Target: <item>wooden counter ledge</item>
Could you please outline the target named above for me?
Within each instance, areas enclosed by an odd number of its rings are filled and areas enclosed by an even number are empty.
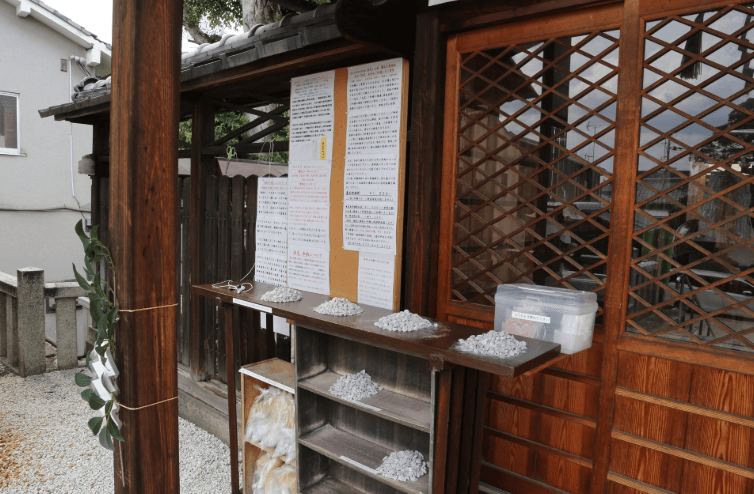
[[[454,348],[458,340],[485,333],[485,330],[450,322],[433,321],[439,326],[409,333],[394,332],[381,329],[373,324],[378,320],[394,311],[359,304],[365,311],[358,316],[340,317],[320,314],[312,310],[332,297],[302,291],[303,299],[297,302],[283,303],[263,302],[261,296],[276,287],[271,285],[255,282],[252,290],[239,294],[226,288],[215,288],[210,284],[192,286],[192,292],[198,295],[211,298],[219,298],[225,303],[248,307],[294,321],[298,324],[311,326],[323,332],[403,353],[434,360],[440,357],[449,363],[512,378],[543,365],[560,357],[560,345],[553,343],[519,336],[515,338],[527,342],[527,350],[524,354],[510,358],[487,357],[459,351]]]

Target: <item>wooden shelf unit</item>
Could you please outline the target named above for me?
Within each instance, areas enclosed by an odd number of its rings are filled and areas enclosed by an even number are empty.
[[[276,387],[288,393],[295,394],[295,372],[293,364],[279,359],[274,358],[241,367],[239,371],[241,376],[242,414],[242,422],[244,433],[250,412],[255,399],[259,396],[260,392],[257,388],[266,389],[270,387]],[[256,462],[263,452],[262,447],[244,440],[242,456],[243,474],[243,493],[252,493],[252,483]]]
[[[395,451],[414,450],[421,452],[429,463],[432,457],[435,380],[427,359],[339,337],[308,326],[296,325],[295,352],[299,488],[301,492],[320,493],[326,488],[341,489],[328,492],[336,492],[429,494],[431,490],[431,471],[415,482],[403,482],[386,479],[375,472],[386,456]],[[330,385],[342,375],[357,373],[364,369],[383,390],[360,403],[335,397],[329,391]]]

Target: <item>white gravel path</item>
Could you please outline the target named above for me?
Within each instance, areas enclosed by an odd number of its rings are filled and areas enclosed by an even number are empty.
[[[0,492],[7,494],[51,493],[60,494],[84,494],[113,492],[113,454],[101,447],[85,424],[95,414],[79,396],[80,389],[74,384],[73,376],[77,369],[49,373],[24,379],[9,377],[0,378]],[[228,447],[219,439],[183,419],[179,419],[179,452],[181,493],[230,493],[230,460]]]

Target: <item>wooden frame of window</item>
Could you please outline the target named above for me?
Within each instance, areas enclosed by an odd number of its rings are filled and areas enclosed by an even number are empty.
[[[6,108],[0,114],[3,120],[0,124],[0,129],[6,140],[12,139],[15,146],[0,146],[0,154],[11,155],[16,155],[21,154],[20,123],[20,94],[0,91],[0,97],[10,97],[15,99],[16,104],[14,109],[10,108]],[[11,128],[12,124],[16,128]]]

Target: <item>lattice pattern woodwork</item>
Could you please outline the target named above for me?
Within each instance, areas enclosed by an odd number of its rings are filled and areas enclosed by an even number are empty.
[[[495,290],[500,283],[525,283],[555,286],[597,292],[602,302],[605,283],[611,202],[618,80],[619,30],[595,32],[461,54],[460,66],[459,99],[450,285],[451,300],[465,304],[494,305]]]
[[[754,351],[754,152],[754,71],[751,66],[754,55],[754,10],[744,6],[731,6],[718,10],[664,18],[647,23],[644,38],[643,85],[631,276],[628,303],[627,330],[649,336],[667,338],[736,350]]]

